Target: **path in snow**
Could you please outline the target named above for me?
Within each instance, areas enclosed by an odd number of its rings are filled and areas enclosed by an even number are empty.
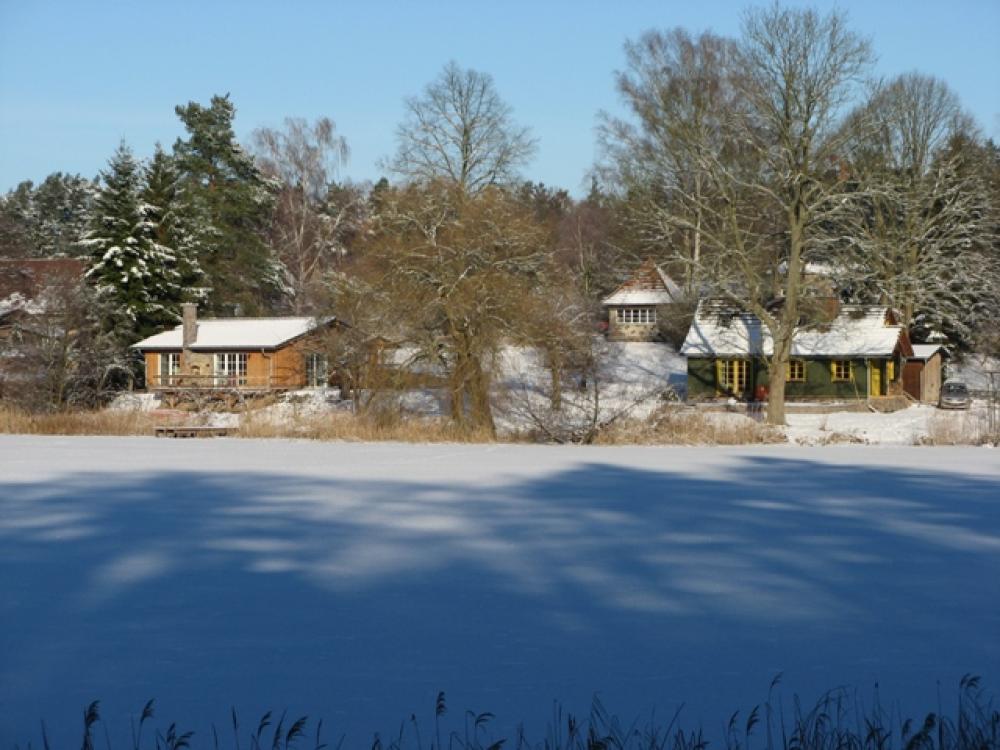
[[[873,448],[561,448],[534,446],[419,446],[223,440],[0,437],[0,746],[39,741],[38,720],[46,717],[54,747],[78,741],[81,707],[99,697],[113,732],[113,747],[128,746],[128,715],[155,696],[160,726],[175,719],[206,743],[211,720],[227,725],[230,704],[239,708],[246,724],[268,708],[325,717],[328,732],[368,744],[374,729],[391,736],[413,711],[422,719],[426,742],[438,689],[447,691],[452,726],[461,726],[463,709],[495,712],[497,732],[523,719],[531,736],[539,738],[554,698],[584,712],[594,691],[628,721],[654,706],[665,719],[683,702],[686,727],[706,720],[708,729],[763,700],[772,676],[782,670],[785,696],[798,692],[809,701],[836,684],[858,685],[867,696],[874,682],[908,714],[936,708],[937,680],[947,694],[964,672],[976,672],[996,692],[1000,673],[1000,452],[983,449]]]

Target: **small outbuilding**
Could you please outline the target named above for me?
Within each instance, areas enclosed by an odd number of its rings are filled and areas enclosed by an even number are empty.
[[[838,399],[861,399],[902,393],[902,367],[913,354],[907,331],[898,324],[891,310],[883,306],[845,306],[827,322],[803,328],[794,336],[791,358],[785,372],[785,395],[789,400]],[[736,398],[750,400],[769,385],[769,359],[773,354],[773,344],[769,331],[757,317],[723,300],[702,300],[681,350],[688,360],[688,399]]]
[[[916,344],[912,345],[913,355],[908,358],[903,368],[903,389],[907,394],[920,401],[930,403],[937,403],[939,399],[943,377],[943,365],[947,352],[941,344]]]
[[[680,287],[651,259],[644,262],[629,279],[602,301],[608,315],[608,339],[622,341],[654,341],[660,337],[659,318],[664,314],[664,307],[679,304],[683,298]]]
[[[132,346],[144,355],[147,390],[163,390],[220,389],[246,391],[266,391],[326,386],[331,376],[321,340],[323,332],[335,325],[335,321],[304,317],[198,319],[195,304],[183,305],[183,322],[173,329],[154,335]]]

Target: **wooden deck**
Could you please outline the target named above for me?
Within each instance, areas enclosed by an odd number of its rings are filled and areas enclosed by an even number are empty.
[[[234,433],[236,428],[227,427],[195,426],[176,425],[172,426],[157,426],[154,430],[155,437],[190,438],[221,437],[227,436]]]

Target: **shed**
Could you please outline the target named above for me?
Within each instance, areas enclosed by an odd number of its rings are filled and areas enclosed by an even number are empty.
[[[629,279],[601,302],[608,312],[608,337],[612,340],[637,341],[652,341],[659,338],[658,320],[665,305],[673,305],[682,301],[681,288],[650,258],[642,264]]]
[[[937,403],[939,399],[941,386],[943,378],[943,362],[947,352],[941,344],[916,344],[912,346],[913,354],[905,363],[903,369],[903,388],[905,392],[921,402]]]

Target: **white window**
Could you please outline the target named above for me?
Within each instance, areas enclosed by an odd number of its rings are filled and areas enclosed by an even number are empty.
[[[656,307],[621,307],[617,309],[617,322],[624,324],[656,324]]]
[[[161,353],[159,356],[159,386],[176,384],[176,377],[180,371],[180,353],[175,352],[173,353]]]
[[[326,355],[315,353],[307,353],[305,356],[306,387],[323,387],[327,385],[328,377],[328,361]]]
[[[219,353],[215,355],[214,367],[215,381],[216,386],[241,386],[247,384],[247,353],[234,352],[232,353]]]

